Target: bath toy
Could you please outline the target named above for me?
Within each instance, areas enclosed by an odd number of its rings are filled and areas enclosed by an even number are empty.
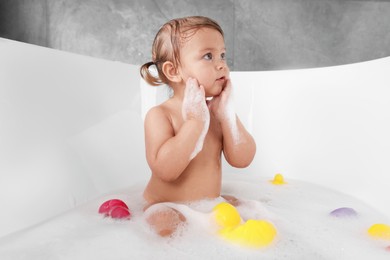
[[[221,228],[219,234],[225,239],[241,245],[252,247],[261,247],[269,245],[274,239],[276,235],[276,230],[272,224],[264,220],[256,220],[250,219],[240,226],[241,220],[240,215],[235,207],[230,204],[226,202],[222,202],[217,205],[213,208],[213,212],[215,219],[217,223]]]
[[[352,208],[344,207],[340,207],[342,208],[338,208],[330,212],[330,215],[336,217],[355,217],[357,216],[357,212]]]
[[[286,181],[285,183],[284,178],[282,174],[277,174],[273,177],[275,178],[270,182],[275,185],[279,185],[286,184]]]
[[[113,208],[111,212],[110,213],[111,217],[115,219],[130,219],[131,215],[129,210],[127,208],[120,206]]]
[[[226,202],[221,202],[213,208],[213,211],[215,218],[216,221],[219,226],[224,228],[237,226],[241,222],[241,218],[236,208],[230,204]]]
[[[98,211],[100,214],[104,214],[105,216],[109,216],[112,210],[116,208],[117,207],[122,207],[128,210],[128,206],[121,200],[117,199],[112,199],[106,201],[100,206]]]
[[[381,224],[377,223],[379,224],[374,224],[368,229],[368,233],[371,237],[376,238],[388,240],[390,240],[390,226],[385,224]]]
[[[128,207],[122,200],[116,199],[112,199],[104,202],[99,208],[98,212],[102,214],[109,215],[110,211],[114,208],[120,206],[128,209]]]
[[[245,223],[241,225],[234,227],[229,227],[225,228],[220,231],[220,235],[227,240],[231,241],[240,245],[245,246],[257,248],[263,247],[271,244],[275,237],[277,232],[273,224],[264,220],[254,220],[250,219]]]

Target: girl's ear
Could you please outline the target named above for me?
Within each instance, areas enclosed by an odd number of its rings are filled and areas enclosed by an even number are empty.
[[[162,67],[162,71],[169,81],[174,82],[179,82],[181,81],[181,77],[177,69],[172,62],[168,61],[164,62]]]

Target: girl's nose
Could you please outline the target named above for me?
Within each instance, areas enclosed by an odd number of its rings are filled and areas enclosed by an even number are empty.
[[[217,70],[221,70],[226,68],[227,66],[225,60],[221,60],[217,61],[217,66],[216,64]]]

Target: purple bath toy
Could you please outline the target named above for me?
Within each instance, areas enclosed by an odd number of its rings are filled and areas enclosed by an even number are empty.
[[[336,209],[331,212],[330,213],[331,216],[338,217],[356,217],[357,215],[357,213],[354,209],[346,207],[341,207]]]

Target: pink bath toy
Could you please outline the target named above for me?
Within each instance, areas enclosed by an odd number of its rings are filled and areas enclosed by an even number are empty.
[[[109,216],[112,210],[116,208],[117,207],[122,207],[128,210],[128,206],[121,200],[117,199],[112,199],[106,201],[100,206],[98,211],[100,214],[104,214],[105,216]]]
[[[111,217],[115,219],[130,219],[131,215],[129,210],[127,208],[120,206],[113,208],[111,212],[110,213]]]
[[[329,213],[331,214],[329,215],[336,217],[353,217],[357,216],[357,212],[352,208],[344,207],[340,208],[338,208]]]

